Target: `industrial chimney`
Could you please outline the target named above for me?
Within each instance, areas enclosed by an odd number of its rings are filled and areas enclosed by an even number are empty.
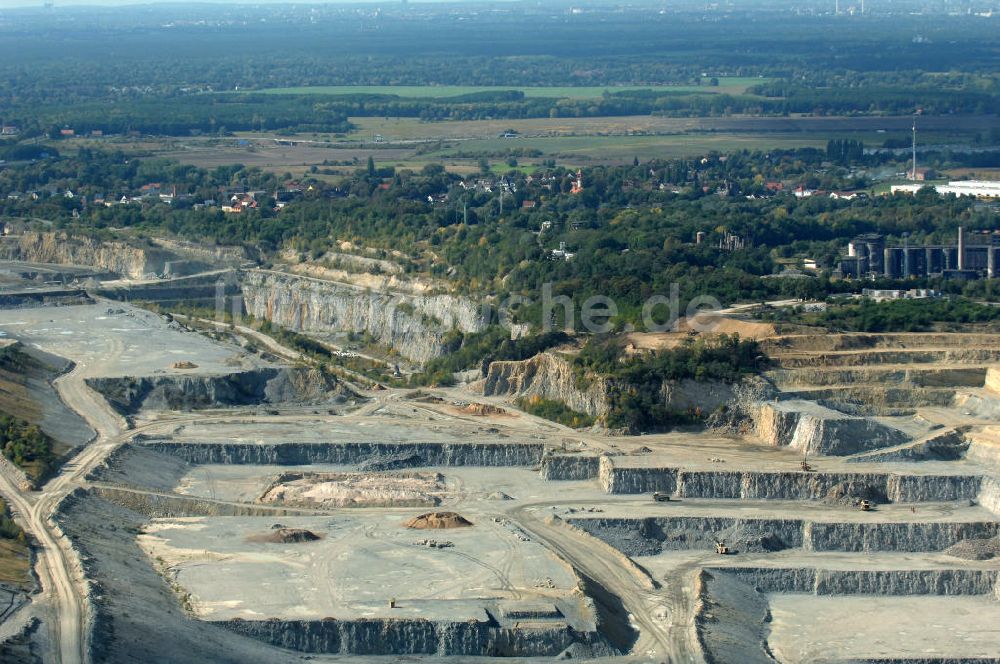
[[[958,270],[965,270],[965,247],[964,228],[959,226],[958,233],[958,243],[957,252]]]

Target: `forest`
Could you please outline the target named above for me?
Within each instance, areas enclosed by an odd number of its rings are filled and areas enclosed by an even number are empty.
[[[832,115],[933,113],[997,114],[1000,89],[994,67],[1000,44],[991,22],[975,16],[931,16],[894,12],[855,17],[730,9],[706,21],[703,11],[678,9],[666,14],[641,5],[619,11],[590,11],[568,18],[569,7],[522,7],[483,13],[474,5],[455,4],[445,8],[364,9],[330,6],[306,14],[264,6],[249,8],[238,22],[224,6],[186,7],[181,22],[169,6],[141,11],[23,10],[7,13],[0,22],[0,119],[30,135],[42,135],[65,126],[108,133],[136,132],[166,135],[247,130],[345,132],[348,117],[417,117],[430,120],[663,114],[672,116],[817,114]],[[469,85],[510,87],[501,94],[450,98],[349,95],[339,96],[256,95],[257,90],[306,86],[403,84],[414,86]],[[516,89],[531,86],[608,86],[610,92],[591,100],[520,97]],[[744,90],[711,85],[726,77],[760,78]],[[615,92],[614,86],[679,86],[676,91]]]
[[[8,414],[0,414],[0,452],[13,463],[25,470],[29,477],[36,480],[45,476],[54,468],[57,460],[52,439],[34,425]]]

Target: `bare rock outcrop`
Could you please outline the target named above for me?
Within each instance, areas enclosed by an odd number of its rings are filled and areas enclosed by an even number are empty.
[[[74,235],[64,232],[41,232],[30,231],[6,238],[0,244],[0,257],[10,260],[96,267],[130,279],[142,279],[162,275],[180,275],[235,265],[243,259],[243,251],[229,247],[206,248],[168,240],[142,241],[101,240],[83,235]]]
[[[585,385],[581,383],[568,362],[551,353],[541,353],[531,358],[521,361],[499,361],[490,363],[483,387],[485,396],[538,397],[559,401],[576,411],[597,417],[606,415],[609,408],[608,394],[610,385],[604,378],[594,378]]]
[[[544,352],[526,360],[492,362],[487,369],[483,389],[485,396],[506,396],[518,398],[535,396],[561,402],[573,410],[601,419],[607,415],[611,407],[610,395],[613,391],[629,388],[612,379],[589,374],[582,379],[568,361],[554,353]],[[719,381],[686,380],[664,381],[660,386],[659,391],[662,402],[669,410],[679,411],[697,409],[706,414],[733,399],[733,386]]]
[[[387,291],[375,291],[348,284],[261,270],[251,270],[242,274],[242,288],[245,308],[249,314],[292,330],[317,334],[347,333],[368,334],[377,342],[414,361],[425,361],[444,353],[444,337],[453,329],[468,333],[484,330],[487,322],[479,307],[469,299],[447,294],[431,295],[400,294]]]
[[[300,367],[281,368],[275,367],[264,367],[222,375],[200,375],[192,374],[137,377],[99,377],[87,379],[87,384],[107,399],[110,405],[124,415],[134,414],[142,409],[163,410],[189,410],[222,406],[249,405],[268,403],[317,403],[330,401],[349,392],[330,376],[317,369]]]
[[[760,403],[754,416],[756,433],[765,442],[771,445],[791,448],[805,453],[817,455],[846,455],[899,445],[909,441],[909,437],[905,433],[881,423],[872,418],[852,416],[825,407],[813,402],[798,399]]]

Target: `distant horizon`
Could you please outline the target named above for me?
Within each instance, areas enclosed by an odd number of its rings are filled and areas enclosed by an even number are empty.
[[[387,6],[402,5],[404,0],[58,0],[53,3],[56,9],[63,7],[83,8],[92,7],[98,8],[109,7],[141,7],[157,5],[275,5],[281,4],[296,5],[307,4],[382,5]],[[36,0],[30,2],[23,0],[0,0],[0,9],[42,9],[47,2]],[[410,4],[452,4],[464,2],[477,2],[477,0],[406,0]],[[521,0],[483,0],[487,2],[517,2]]]
[[[83,8],[92,7],[98,8],[109,7],[141,7],[157,5],[274,5],[285,4],[290,5],[313,4],[373,5],[394,6],[404,4],[404,0],[56,0],[52,3],[56,9],[63,7]],[[405,0],[408,4],[450,4],[463,3],[480,4],[518,2],[523,0]],[[43,9],[46,4],[45,0],[26,1],[22,0],[0,0],[0,9]],[[583,0],[582,4],[594,4],[593,0]]]

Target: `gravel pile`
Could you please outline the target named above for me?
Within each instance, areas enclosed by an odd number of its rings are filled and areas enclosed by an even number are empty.
[[[944,553],[951,556],[967,560],[989,560],[1000,556],[1000,536],[988,539],[969,539],[960,541],[945,550]]]

